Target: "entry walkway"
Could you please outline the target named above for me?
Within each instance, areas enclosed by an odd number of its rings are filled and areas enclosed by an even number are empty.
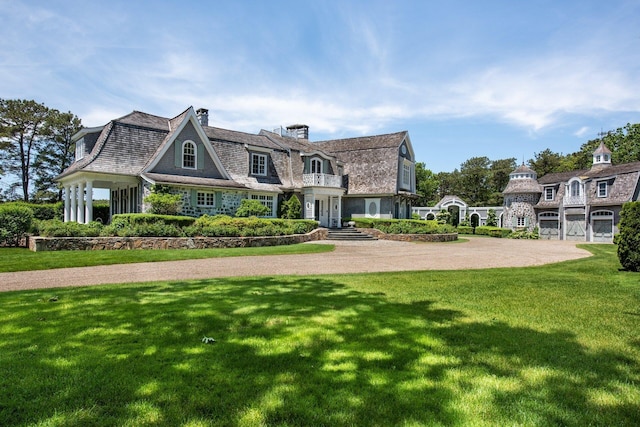
[[[468,241],[445,243],[411,243],[380,240],[360,242],[346,241],[321,241],[306,244],[335,244],[334,252],[314,254],[234,257],[74,268],[8,273],[0,273],[0,291],[154,281],[169,281],[244,276],[260,276],[350,273],[428,270],[446,270],[533,266],[586,257],[590,255],[588,251],[577,248],[575,242],[559,241],[499,239],[492,238],[464,237]]]

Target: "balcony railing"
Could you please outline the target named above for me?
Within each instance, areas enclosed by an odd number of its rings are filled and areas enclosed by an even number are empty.
[[[303,174],[303,186],[308,187],[325,187],[342,188],[342,177],[338,175],[333,175],[317,173],[310,174]]]
[[[575,196],[565,195],[564,198],[564,206],[580,205],[584,206],[586,200],[584,195]]]

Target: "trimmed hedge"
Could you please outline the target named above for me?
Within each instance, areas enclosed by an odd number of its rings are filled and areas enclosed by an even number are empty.
[[[628,202],[624,204],[620,214],[620,219],[619,228],[620,232],[617,240],[618,244],[617,254],[620,262],[624,269],[628,271],[640,272],[640,202]]]
[[[88,224],[83,224],[75,222],[65,222],[55,219],[54,220],[38,221],[34,224],[32,231],[35,234],[46,237],[93,237],[100,236],[104,226],[100,223],[95,221]]]
[[[434,220],[393,219],[354,218],[349,221],[353,221],[358,228],[374,228],[388,234],[447,234],[456,232],[456,228],[447,224],[441,224]]]
[[[32,209],[25,204],[12,203],[0,205],[0,243],[15,246],[19,246],[22,239],[30,230],[34,215]]]
[[[475,235],[485,235],[493,237],[501,238],[505,238],[509,236],[512,232],[512,230],[505,228],[496,227],[488,226],[478,226],[475,230]]]

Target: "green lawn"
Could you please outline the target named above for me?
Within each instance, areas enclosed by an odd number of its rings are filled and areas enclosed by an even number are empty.
[[[259,277],[137,284],[1,293],[0,302],[0,425],[40,426],[141,425],[227,426],[416,425],[637,426],[640,419],[640,275],[621,271],[613,245],[586,245],[594,257],[542,267],[442,272],[438,271],[324,276]],[[202,337],[215,338],[215,343],[205,344]]]
[[[0,272],[39,270],[72,267],[78,267],[145,262],[151,262],[222,257],[257,255],[276,255],[289,254],[320,253],[334,250],[334,245],[322,244],[295,244],[279,246],[218,249],[150,250],[116,250],[94,251],[65,251],[33,252],[23,248],[0,248]]]

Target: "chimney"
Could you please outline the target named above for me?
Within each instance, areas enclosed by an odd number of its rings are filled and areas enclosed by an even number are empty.
[[[309,126],[302,124],[296,124],[287,126],[287,135],[299,139],[309,139]]]
[[[208,109],[203,108],[199,108],[196,112],[199,123],[203,126],[208,126]]]

